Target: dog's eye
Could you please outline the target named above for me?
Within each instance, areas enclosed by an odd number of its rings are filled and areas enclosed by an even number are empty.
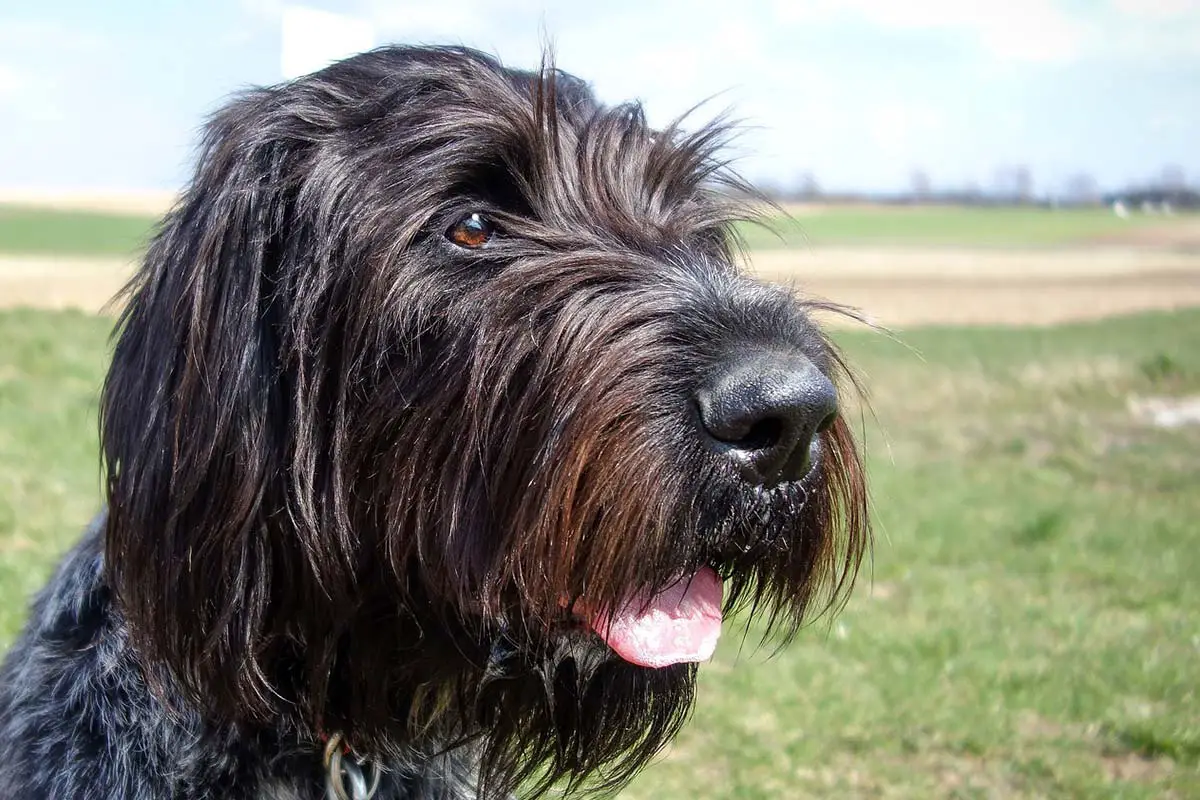
[[[472,213],[462,218],[448,229],[445,237],[458,246],[471,249],[480,248],[489,242],[496,233],[496,227],[488,218],[478,213]]]

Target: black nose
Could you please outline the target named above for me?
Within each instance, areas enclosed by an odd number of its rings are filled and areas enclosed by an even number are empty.
[[[768,486],[800,479],[808,473],[816,456],[816,435],[831,426],[837,415],[837,393],[831,381],[806,357],[798,353],[759,351],[747,357],[740,356],[714,375],[697,393],[696,398],[704,431],[720,454],[732,461],[747,482]]]

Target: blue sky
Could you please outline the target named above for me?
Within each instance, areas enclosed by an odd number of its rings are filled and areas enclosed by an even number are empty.
[[[308,6],[357,16],[370,22],[379,42],[454,42],[478,46],[519,67],[536,65],[544,35],[555,43],[559,65],[588,79],[605,100],[642,99],[653,121],[663,121],[709,97],[710,115],[729,107],[749,124],[737,147],[743,173],[785,183],[810,170],[826,189],[904,190],[914,169],[926,171],[936,187],[990,186],[1001,166],[1028,164],[1038,191],[1054,191],[1074,173],[1088,172],[1107,188],[1154,178],[1168,164],[1180,165],[1193,185],[1200,184],[1200,0],[691,0],[613,0],[609,2],[310,0]],[[202,118],[236,88],[280,80],[280,1],[276,0],[104,0],[0,0],[0,187],[95,189],[174,188],[184,181]]]

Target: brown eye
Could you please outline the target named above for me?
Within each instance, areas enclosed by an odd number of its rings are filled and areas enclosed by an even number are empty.
[[[484,216],[478,213],[473,213],[462,218],[447,230],[446,237],[455,244],[461,247],[475,249],[483,246],[489,242],[496,233],[496,229],[493,223]]]

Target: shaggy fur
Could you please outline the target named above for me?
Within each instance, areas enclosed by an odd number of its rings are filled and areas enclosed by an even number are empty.
[[[726,127],[649,129],[638,105],[600,106],[582,81],[549,68],[533,73],[507,70],[486,55],[460,48],[381,48],[290,83],[243,94],[208,125],[195,179],[162,225],[128,293],[101,407],[108,506],[36,601],[29,624],[0,673],[0,798],[321,798],[323,740],[333,731],[386,770],[378,798],[462,798],[619,788],[675,734],[693,706],[695,664],[645,669],[622,660],[571,614],[577,600],[608,608],[709,564],[726,582],[726,610],[758,614],[778,641],[786,641],[806,619],[844,600],[868,540],[866,493],[852,434],[840,417],[818,435],[819,458],[803,480],[751,486],[697,433],[695,390],[714,370],[767,348],[800,352],[835,381],[843,373],[836,353],[792,294],[751,281],[738,270],[732,223],[743,216],[719,156]],[[481,211],[496,224],[495,239],[473,250],[446,240],[457,220]]]

